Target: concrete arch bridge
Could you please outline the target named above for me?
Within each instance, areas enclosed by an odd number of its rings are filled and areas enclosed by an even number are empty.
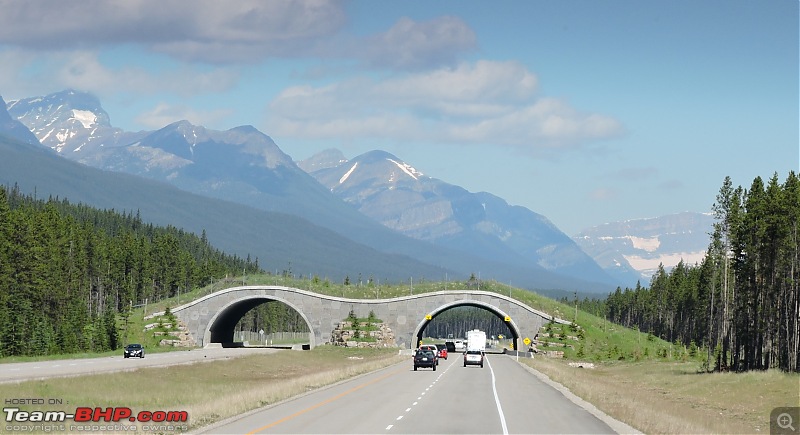
[[[172,309],[173,313],[188,326],[189,332],[197,345],[203,347],[216,343],[232,343],[234,339],[234,328],[245,313],[256,306],[269,301],[282,302],[298,312],[308,325],[310,348],[330,341],[334,329],[338,323],[346,319],[351,310],[359,317],[367,317],[371,311],[393,330],[397,344],[402,348],[413,348],[421,337],[428,323],[441,313],[455,307],[470,306],[485,309],[504,321],[509,328],[515,349],[522,345],[524,338],[532,339],[542,326],[552,319],[558,323],[569,323],[532,308],[512,298],[496,293],[473,290],[452,290],[433,292],[387,299],[352,299],[319,294],[295,288],[259,285],[234,287],[212,293],[189,303]]]

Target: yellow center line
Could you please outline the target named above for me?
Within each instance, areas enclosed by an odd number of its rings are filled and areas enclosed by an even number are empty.
[[[399,369],[389,373],[364,384],[359,385],[336,396],[332,397],[300,411],[269,424],[256,429],[246,434],[248,435],[255,434],[297,417],[305,413],[315,409],[339,399],[358,390],[387,378],[403,371],[403,369]]]

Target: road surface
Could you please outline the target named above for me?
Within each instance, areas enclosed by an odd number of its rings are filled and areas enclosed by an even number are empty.
[[[590,412],[575,403],[555,388],[542,381],[510,356],[497,354],[488,355],[483,369],[478,366],[463,367],[462,354],[452,354],[448,360],[441,360],[437,370],[423,369],[414,370],[411,358],[405,362],[238,417],[201,430],[213,434],[289,433],[294,434],[348,434],[359,433],[382,434],[502,434],[563,433],[596,434],[636,431],[594,410]]]
[[[119,356],[82,359],[54,360],[33,362],[0,364],[0,384],[36,379],[40,379],[133,370],[146,367],[156,367],[207,361],[244,356],[256,353],[267,353],[281,351],[277,349],[261,348],[208,348],[202,349],[146,354],[145,358],[123,358],[121,349]]]

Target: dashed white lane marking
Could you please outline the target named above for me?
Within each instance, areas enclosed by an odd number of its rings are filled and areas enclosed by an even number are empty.
[[[417,401],[412,403],[412,407],[417,405],[422,398],[441,378],[453,365],[451,364],[444,372],[440,373],[436,379],[431,383],[419,397],[417,397]],[[397,422],[402,419],[404,415],[400,415],[396,419]],[[405,410],[405,414],[411,411],[413,409],[410,407]],[[385,430],[390,430],[394,425],[388,425]],[[503,424],[505,427],[505,422],[503,418]],[[507,432],[504,433],[507,435]]]

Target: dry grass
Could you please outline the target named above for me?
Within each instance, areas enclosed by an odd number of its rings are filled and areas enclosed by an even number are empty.
[[[571,368],[563,361],[538,358],[524,362],[570,389],[573,393],[590,402],[609,415],[646,433],[685,434],[708,433],[769,433],[769,414],[774,407],[800,405],[800,376],[776,371],[741,373],[697,373],[697,363],[665,362],[645,362],[598,365],[596,369]]]
[[[194,429],[328,385],[402,361],[407,358],[397,355],[397,350],[346,349],[323,346],[307,352],[287,351],[264,355],[255,355],[227,360],[158,368],[148,368],[129,372],[44,380],[0,385],[0,395],[4,398],[28,398],[61,399],[64,403],[62,407],[45,405],[20,406],[21,410],[74,412],[77,406],[98,407],[130,407],[134,413],[143,410],[187,411],[189,416],[188,428]]]

